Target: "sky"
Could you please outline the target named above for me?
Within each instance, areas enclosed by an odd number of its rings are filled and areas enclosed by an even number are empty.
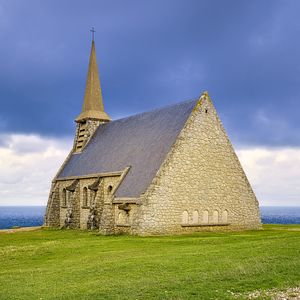
[[[46,205],[51,181],[72,146],[75,129],[74,119],[80,113],[84,92],[91,41],[90,27],[95,26],[95,42],[105,109],[112,119],[116,119],[166,105],[198,97],[204,91],[208,90],[222,121],[261,205],[300,205],[300,124],[299,120],[300,100],[300,33],[300,0],[126,0],[95,1],[91,0],[26,0],[0,0],[0,205]]]

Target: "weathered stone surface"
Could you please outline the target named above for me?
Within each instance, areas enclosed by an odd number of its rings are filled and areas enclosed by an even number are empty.
[[[152,234],[169,234],[208,230],[258,229],[261,225],[258,203],[250,185],[227,136],[208,95],[205,93],[200,99],[189,119],[152,183],[145,194],[141,196],[142,204],[139,215],[139,225],[135,233],[143,235]],[[196,211],[199,216],[198,222],[192,220]],[[183,226],[183,218],[187,218],[186,223],[194,226]]]

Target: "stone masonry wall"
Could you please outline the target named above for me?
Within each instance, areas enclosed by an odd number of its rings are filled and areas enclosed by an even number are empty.
[[[138,210],[138,206],[135,204],[128,204],[129,211],[128,209],[128,211],[120,209],[118,204],[114,204],[114,218],[115,216],[114,225],[114,233],[117,234],[125,233],[128,234],[132,234],[136,230],[137,222]]]
[[[80,228],[83,229],[87,229],[87,225],[89,214],[90,216],[90,211],[91,205],[95,205],[97,212],[97,218],[101,218],[101,209],[103,201],[103,179],[100,180],[98,190],[96,192],[89,189],[88,190],[88,186],[95,182],[98,178],[93,178],[91,179],[81,179],[80,182],[80,197],[76,200],[81,203],[80,204]],[[86,206],[83,200],[84,200],[83,192],[85,187],[87,190],[87,204]]]
[[[104,234],[111,234],[115,233],[115,213],[113,201],[113,195],[111,191],[118,183],[120,181],[120,177],[107,177],[104,179],[103,186],[103,202],[102,207],[100,224],[99,231]]]
[[[93,135],[99,126],[101,124],[105,123],[98,120],[86,120],[86,122],[84,123],[77,123],[76,133],[75,136],[74,140],[74,144],[73,148],[75,152],[79,152],[82,151],[85,146],[90,140]],[[81,141],[82,147],[83,148],[78,149],[77,147],[78,145],[78,141]],[[83,132],[81,132],[81,129],[84,128]],[[80,137],[81,133],[84,136]]]
[[[178,234],[204,230],[221,230],[258,229],[261,225],[258,203],[250,185],[226,134],[208,95],[205,92],[198,102],[185,126],[146,193],[142,195],[139,216],[139,225],[133,233],[141,235],[162,234]]]
[[[59,191],[58,185],[54,183],[52,183],[51,187],[47,204],[46,212],[45,217],[45,226],[54,227],[58,227],[59,225],[60,208]]]
[[[53,184],[49,198],[45,220],[45,225],[52,227],[64,227],[68,209],[72,209],[72,220],[70,228],[74,228],[87,229],[88,218],[90,214],[92,205],[95,205],[97,216],[96,214],[98,225],[105,227],[107,232],[114,232],[115,224],[115,220],[114,205],[112,204],[113,196],[111,193],[111,189],[119,182],[120,178],[119,176],[107,176],[101,178],[99,182],[98,191],[88,190],[88,186],[94,183],[99,179],[97,177],[80,179],[74,192],[67,191],[66,202],[64,204],[63,194],[63,190],[74,182],[74,179],[70,180],[63,180],[57,181]],[[83,201],[84,197],[83,194],[84,188],[87,188],[87,206]]]

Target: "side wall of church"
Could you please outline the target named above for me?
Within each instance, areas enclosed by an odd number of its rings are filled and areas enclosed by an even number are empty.
[[[204,94],[200,99],[175,143],[146,193],[141,196],[141,203],[139,217],[139,225],[134,233],[142,235],[159,234],[176,234],[207,230],[224,230],[257,229],[261,226],[258,202],[227,136],[208,95]]]
[[[106,176],[100,178],[100,180],[96,190],[89,189],[89,186],[95,183],[98,179],[97,177],[91,178],[85,178],[79,179],[73,192],[66,189],[74,182],[74,179],[68,180],[60,180],[55,182],[52,187],[48,202],[45,220],[45,225],[51,227],[66,227],[66,219],[69,214],[70,220],[69,228],[73,228],[88,229],[88,222],[91,212],[93,206],[97,225],[101,227],[103,223],[113,231],[115,224],[115,209],[112,203],[113,198],[112,191],[114,187],[118,184],[120,177],[118,176]],[[110,220],[108,217],[110,215]]]
[[[46,211],[44,224],[45,226],[54,227],[58,227],[59,225],[60,208],[59,189],[58,185],[56,183],[52,183],[48,200],[47,205]]]
[[[58,184],[60,207],[59,226],[62,227],[65,225],[66,216],[69,211],[72,215],[70,217],[72,221],[70,224],[70,228],[76,229],[75,228],[80,228],[80,204],[78,201],[80,195],[80,191],[79,184],[77,184],[75,190],[73,191],[69,191],[65,189],[72,184],[74,180],[67,180],[65,181],[59,182]]]
[[[99,226],[99,231],[104,234],[113,234],[114,232],[115,220],[115,213],[113,201],[113,192],[115,188],[119,183],[120,179],[119,175],[118,177],[105,177],[103,183],[103,198],[101,210],[101,216]]]
[[[120,209],[121,206],[122,208],[122,204],[115,204],[114,207],[114,233],[117,234],[124,234],[122,233],[130,234],[134,233],[137,230],[138,226],[139,207],[140,206],[135,203],[129,203],[131,204],[126,204],[127,209]]]

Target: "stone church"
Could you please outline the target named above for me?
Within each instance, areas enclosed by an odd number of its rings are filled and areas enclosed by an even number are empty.
[[[98,230],[104,234],[114,234],[125,233],[138,235],[171,234],[180,234],[198,231],[223,230],[258,229],[261,225],[258,202],[222,125],[208,93],[204,92],[198,99],[187,101],[124,118],[112,121],[104,109],[96,58],[95,45],[93,40],[90,55],[87,79],[82,111],[76,119],[77,128],[73,148],[52,182],[45,218],[45,226]]]

